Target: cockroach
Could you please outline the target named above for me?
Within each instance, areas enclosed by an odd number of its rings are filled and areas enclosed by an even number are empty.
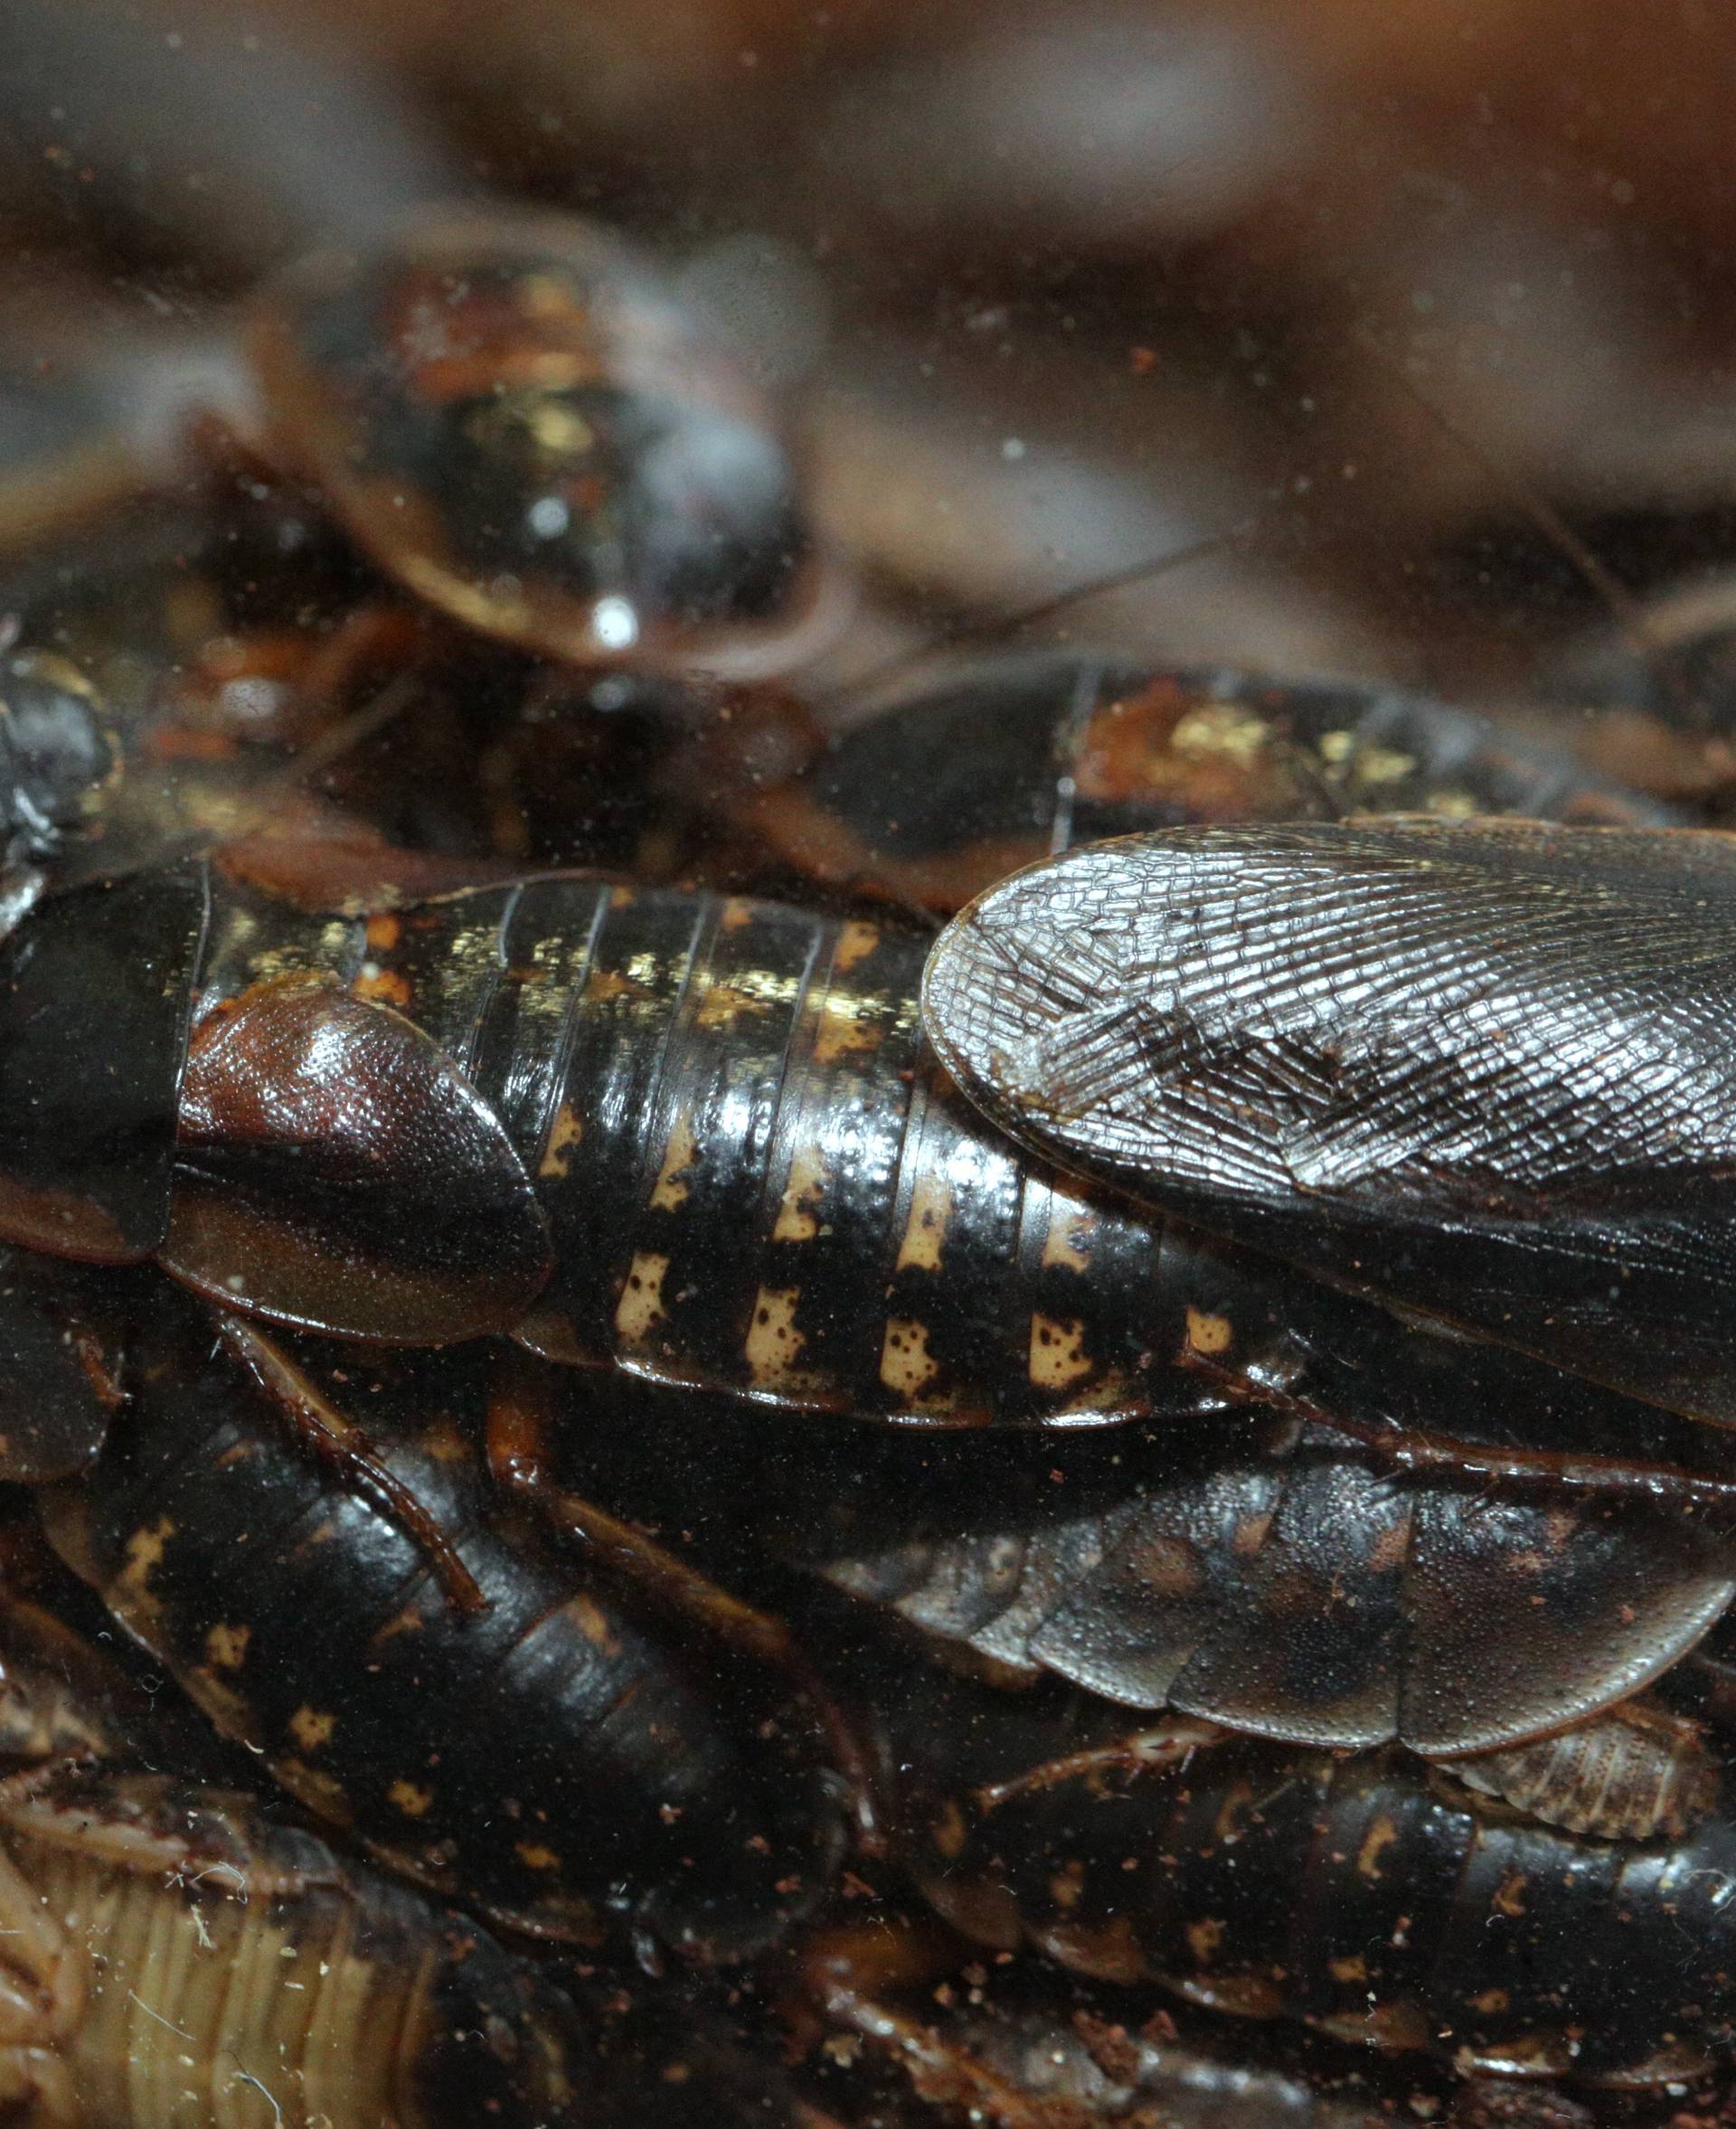
[[[1427,2120],[1441,2108],[1442,2098],[1417,2078],[1382,2075],[1382,2065],[1352,2064],[1307,2036],[1211,2029],[1206,2018],[1187,2024],[1183,2008],[1133,2011],[1123,1994],[1033,1962],[988,1964],[973,1945],[935,1923],[896,1912],[867,1921],[839,1921],[809,1933],[793,1961],[802,1988],[797,2010],[815,2002],[868,2062],[889,2063],[947,2124],[979,2123],[998,2129],[1382,2129],[1402,2107]],[[1571,2100],[1550,2129],[1578,2129],[1585,2119]]]
[[[800,503],[796,460],[781,421],[723,346],[627,248],[581,219],[496,206],[485,214],[423,216],[383,237],[319,254],[275,280],[257,297],[245,337],[265,401],[268,450],[307,478],[387,572],[470,627],[580,664],[634,665],[678,659],[683,668],[743,673],[789,658],[837,626],[836,586]]]
[[[1735,1079],[1721,1032],[1731,981],[1723,913],[1736,898],[1736,850],[1706,833],[1400,821],[1297,827],[1212,828],[1110,843],[1014,878],[978,900],[939,941],[925,977],[925,1023],[939,1056],[967,1095],[1022,1143],[1067,1168],[1352,1287],[1436,1316],[1656,1406],[1721,1427],[1736,1420],[1736,1352],[1728,1303]]]
[[[1712,1540],[1659,1559],[1658,1516],[1684,1507],[1720,1530],[1731,1493],[1716,1430],[1653,1420],[1627,1399],[1552,1396],[1547,1369],[1506,1376],[1467,1412],[1454,1403],[1453,1347],[1295,1273],[1070,1188],[976,1118],[923,1051],[915,1020],[920,943],[884,928],[743,900],[541,877],[363,918],[317,919],[231,889],[192,862],[48,898],[5,939],[3,1172],[0,1221],[25,1248],[0,1294],[15,1345],[53,1356],[60,1391],[10,1435],[8,1475],[35,1482],[80,1470],[111,1427],[100,1290],[82,1311],[64,1294],[43,1253],[118,1265],[150,1256],[223,1310],[382,1344],[439,1344],[503,1332],[533,1352],[778,1407],[945,1427],[1090,1425],[1222,1412],[1251,1369],[1286,1425],[1323,1426],[1373,1478],[1343,1477],[1335,1509],[1291,1492],[1302,1525],[1355,1512],[1335,1532],[1341,1565],[1364,1560],[1383,1597],[1363,1627],[1385,1666],[1353,1725],[1397,1724],[1401,1620],[1506,1583],[1514,1628],[1487,1691],[1417,1716],[1415,1735],[1440,1751],[1528,1737],[1628,1691],[1716,1616],[1729,1591]],[[1562,1608],[1638,1603],[1635,1634],[1555,1635],[1547,1671],[1531,1670],[1520,1570],[1542,1540]],[[99,1027],[128,1070],[93,1090],[78,1075]],[[1491,1481],[1505,1506],[1492,1513],[1464,1503]],[[1414,1411],[1393,1411],[1398,1388],[1415,1380]]]
[[[1322,820],[1372,812],[1515,815],[1611,824],[1669,825],[1670,808],[1585,768],[1571,754],[1515,738],[1486,720],[1425,696],[1363,683],[1035,650],[948,665],[862,711],[780,774],[778,757],[800,747],[795,718],[775,731],[767,717],[718,723],[693,749],[711,770],[714,802],[795,872],[816,882],[947,914],[1015,870],[1084,843],[1186,823]]]
[[[953,1681],[949,1719],[923,1706],[924,1748],[901,1727],[901,1755],[920,1758],[909,1800],[914,1870],[939,1909],[971,1937],[1005,1952],[1032,1942],[1065,1965],[1119,1984],[1150,1981],[1234,2016],[1297,2019],[1340,2038],[1396,2051],[1427,2049],[1465,2071],[1646,2087],[1695,2076],[1719,2057],[1731,2040],[1730,1877],[1736,1832],[1722,1797],[1688,1830],[1638,1841],[1586,1839],[1558,1830],[1389,1751],[1340,1757],[1251,1741],[1184,1722],[1136,1730],[1073,1699],[970,1722]]]
[[[127,1418],[92,1467],[42,1499],[55,1546],[222,1731],[259,1758],[297,1798],[405,1875],[520,1932],[595,1945],[614,1926],[702,1959],[739,1959],[787,1932],[824,1894],[843,1847],[842,1795],[820,1708],[772,1626],[643,1542],[593,1528],[566,1546],[490,1484],[483,1463],[486,1353],[364,1369],[329,1356],[318,1364],[248,1330],[202,1350],[198,1322],[160,1306],[127,1357]],[[364,1408],[383,1494],[293,1447],[281,1407],[341,1439],[344,1403]]]
[[[1351,1750],[1400,1739],[1422,1755],[1448,1758],[1558,1731],[1667,1672],[1727,1610],[1733,1583],[1728,1535],[1679,1512],[1401,1480],[1357,1461],[1326,1428],[1277,1444],[1250,1425],[1241,1439],[1216,1421],[1061,1440],[1033,1457],[1019,1440],[936,1442],[905,1463],[860,1451],[820,1514],[807,1510],[784,1546],[850,1596],[896,1614],[936,1650],[1007,1686],[1056,1675],[1129,1708],[1180,1710],[1256,1735]]]

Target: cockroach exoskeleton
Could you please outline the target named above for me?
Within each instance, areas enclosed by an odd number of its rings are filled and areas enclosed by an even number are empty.
[[[1194,831],[1104,844],[1018,876],[980,898],[938,943],[925,976],[925,1024],[942,1060],[972,1099],[1023,1143],[1067,1168],[1342,1282],[1497,1340],[1648,1403],[1722,1426],[1736,1417],[1736,1343],[1730,1326],[1731,1050],[1722,1038],[1731,980],[1722,911],[1736,900],[1736,850],[1721,835],[1692,832],[1405,822]]]
[[[762,727],[718,725],[694,751],[715,767],[716,801],[799,877],[948,915],[1017,868],[1101,838],[1194,822],[1332,819],[1362,813],[1426,812],[1446,818],[1495,814],[1615,824],[1668,825],[1670,810],[1587,769],[1570,754],[1507,735],[1487,720],[1394,688],[1034,650],[944,667],[853,719],[789,775],[777,775]]]
[[[867,1920],[841,1919],[815,1928],[796,1949],[788,2012],[800,2031],[804,2011],[818,2013],[831,2031],[822,2049],[894,2070],[947,2124],[981,2123],[992,2129],[1049,2129],[1058,2124],[1137,2129],[1380,2129],[1406,2112],[1426,2121],[1449,2103],[1413,2058],[1401,2065],[1352,2058],[1310,2034],[1242,2026],[1223,2030],[1176,2002],[1156,2008],[1034,1959],[986,1961],[980,1948],[937,1922],[895,1910]],[[1535,2129],[1580,2129],[1590,2119],[1562,2094],[1562,2111]]]
[[[1397,1740],[1434,1759],[1517,1748],[1620,1703],[1682,1659],[1729,1607],[1735,1575],[1728,1533],[1665,1508],[1500,1493],[1432,1477],[1410,1480],[1362,1463],[1324,1428],[1276,1445],[1250,1426],[1239,1439],[1222,1419],[1057,1440],[1034,1459],[1017,1439],[934,1442],[920,1457],[859,1455],[863,1472],[835,1489],[826,1514],[807,1514],[787,1545],[848,1595],[897,1616],[938,1653],[1006,1685],[1059,1676],[1127,1708],[1172,1709],[1260,1736],[1350,1751]]]
[[[420,219],[373,242],[317,255],[273,282],[256,300],[247,340],[265,402],[266,449],[308,479],[386,573],[469,627],[577,665],[669,665],[743,674],[784,664],[837,627],[838,589],[807,519],[785,429],[746,371],[643,261],[602,231],[576,218],[495,209],[487,213]]]
[[[521,1932],[591,1945],[616,1926],[702,1960],[742,1958],[785,1933],[821,1898],[842,1852],[844,1777],[835,1773],[826,1716],[773,1627],[650,1547],[615,1530],[564,1546],[488,1481],[483,1460],[488,1355],[480,1350],[427,1364],[297,1355],[249,1330],[201,1354],[198,1324],[160,1307],[128,1354],[127,1417],[95,1465],[42,1498],[53,1544],[227,1737],[246,1745],[299,1800],[406,1875]],[[354,1408],[368,1423],[363,1462],[348,1453]]]
[[[34,1257],[8,1290],[26,1317],[14,1335],[52,1345],[65,1304],[42,1257],[160,1263],[221,1310],[382,1345],[444,1345],[495,1333],[542,1354],[778,1408],[949,1427],[1106,1425],[1224,1414],[1258,1378],[1277,1423],[1340,1445],[1319,1479],[1248,1474],[1287,1501],[1267,1568],[1291,1556],[1368,1578],[1353,1639],[1366,1676],[1323,1649],[1288,1679],[1216,1679],[1217,1710],[1287,1700],[1363,1742],[1400,1731],[1403,1690],[1414,1739],[1445,1750],[1522,1741],[1637,1689],[1729,1602],[1722,1540],[1733,1494],[1720,1430],[1572,1385],[1514,1355],[1502,1368],[1251,1251],[1231,1249],[1070,1186],[978,1121],[923,1053],[916,1024],[917,941],[859,919],[822,919],[776,905],[546,876],[355,918],[318,918],[231,890],[193,862],[47,900],[5,940],[5,1114],[33,1121],[0,1139],[0,1221]],[[21,1423],[8,1445],[10,1475],[37,1481],[78,1472],[116,1424],[108,1376],[63,1361],[52,1432]],[[127,1029],[126,1081],[91,1090],[77,1072],[96,1026]],[[1479,1592],[1481,1691],[1457,1692],[1455,1598]],[[1132,1644],[1157,1625],[1136,1580],[1116,1603]],[[1158,1638],[1179,1666],[1190,1653],[1173,1619]],[[98,997],[87,985],[97,939],[108,941]],[[1685,1505],[1692,1545],[1664,1527]]]
[[[1005,1714],[968,1716],[955,1680],[910,1719],[914,1694],[891,1714],[902,1757],[918,1762],[908,1804],[914,1871],[941,1911],[969,1936],[1005,1952],[1031,1942],[1066,1966],[1121,1984],[1154,1980],[1197,2002],[1240,2016],[1297,2018],[1340,2038],[1393,2050],[1429,2049],[1467,2071],[1647,2087],[1698,2076],[1727,2048],[1731,2021],[1727,1885],[1735,1832],[1722,1796],[1679,1833],[1658,1826],[1646,1840],[1576,1837],[1390,1750],[1344,1757],[1260,1742],[1175,1719],[1144,1730],[1102,1707],[1046,1697]]]

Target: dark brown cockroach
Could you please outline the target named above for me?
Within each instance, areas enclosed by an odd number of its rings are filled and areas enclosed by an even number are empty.
[[[910,1797],[913,1869],[939,1909],[969,1936],[1005,1952],[1030,1941],[1066,1965],[1121,1984],[1152,1980],[1216,2010],[1258,2018],[1285,2017],[1389,2050],[1429,2049],[1465,2070],[1647,2086],[1698,2074],[1728,2046],[1732,2021],[1730,1881],[1736,1828],[1722,1800],[1684,1835],[1637,1842],[1583,1839],[1552,1829],[1388,1751],[1344,1757],[1249,1741],[1186,1722],[1136,1731],[1073,1700],[969,1721],[953,1682],[950,1717],[921,1709],[922,1743],[898,1710],[899,1753],[918,1762]]]
[[[1635,1463],[1636,1408],[1514,1363],[1464,1406],[1458,1349],[1295,1274],[1072,1191],[976,1119],[923,1052],[914,1022],[920,946],[882,928],[757,903],[547,876],[364,918],[318,919],[227,890],[193,862],[45,900],[5,939],[0,1075],[0,1221],[33,1250],[117,1263],[150,1255],[221,1307],[380,1343],[438,1344],[497,1331],[542,1353],[781,1407],[944,1426],[1082,1425],[1222,1411],[1223,1371],[1256,1370],[1284,1424],[1327,1425],[1343,1449],[1337,1500],[1290,1491],[1298,1533],[1338,1514],[1336,1564],[1364,1563],[1382,1597],[1356,1644],[1384,1666],[1332,1719],[1372,1737],[1398,1726],[1405,1635],[1474,1591],[1513,1626],[1481,1692],[1413,1709],[1416,1739],[1443,1752],[1531,1737],[1628,1692],[1701,1631],[1730,1596],[1719,1547],[1658,1549],[1658,1515],[1669,1507],[1726,1521],[1731,1490],[1715,1434],[1686,1423]],[[77,1471],[108,1433],[114,1395],[96,1354],[81,1384],[38,1259],[24,1258],[5,1293],[15,1340],[61,1352],[64,1396],[8,1437],[8,1475],[36,1481]],[[99,1027],[128,1069],[93,1089],[78,1074]],[[1542,1619],[1519,1588],[1540,1542],[1559,1604]],[[1576,1606],[1605,1618],[1627,1603],[1636,1617],[1605,1636],[1564,1630]],[[1210,1710],[1227,1714],[1251,1697],[1221,1675]],[[1302,1375],[1331,1406],[1323,1415],[1288,1386]],[[429,1535],[398,1491],[405,1530]]]
[[[1080,654],[1032,652],[942,670],[836,730],[787,775],[778,760],[798,744],[793,717],[780,731],[764,716],[719,723],[693,752],[711,770],[713,802],[763,841],[768,853],[809,881],[948,914],[1013,871],[1080,843],[1190,822],[1331,819],[1372,812],[1425,812],[1448,818],[1492,814],[1628,825],[1667,825],[1669,809],[1589,771],[1570,755],[1505,735],[1491,722],[1423,696],[1353,683],[1265,675],[1229,667],[1163,666]]]
[[[837,581],[805,518],[795,457],[781,423],[739,363],[641,259],[593,224],[501,206],[484,213],[420,219],[385,235],[315,256],[269,285],[254,303],[247,340],[266,404],[266,450],[307,478],[388,574],[466,626],[560,660],[592,666],[670,666],[739,674],[793,664],[836,630],[840,616]]]
[[[1552,1731],[1637,1690],[1679,1661],[1729,1605],[1732,1571],[1728,1534],[1675,1512],[1409,1481],[1357,1461],[1325,1429],[1276,1445],[1250,1425],[1241,1440],[1222,1421],[1062,1440],[1033,1458],[1018,1440],[934,1443],[914,1462],[859,1450],[820,1514],[809,1506],[781,1544],[852,1597],[892,1611],[935,1647],[1003,1683],[1024,1685],[1052,1673],[1126,1706],[1192,1712],[1254,1734],[1352,1750],[1398,1738],[1428,1757],[1457,1757]],[[1548,1813],[1571,1824],[1604,1794],[1590,1768],[1592,1804],[1566,1794]],[[1697,1741],[1690,1732],[1669,1783],[1692,1784]],[[1541,1764],[1514,1778],[1535,1785],[1550,1773]]]
[[[78,1769],[62,1763],[0,1781],[0,1957],[14,2005],[0,2057],[0,2096],[37,2117],[94,2129],[157,2129],[172,2121],[225,2119],[247,2086],[283,2121],[367,2129],[389,2120],[412,2129],[456,2129],[481,2119],[524,2127],[618,2119],[597,2106],[591,2040],[573,2006],[529,1965],[467,1921],[348,1861],[306,1832],[271,1824],[245,1796],[152,1776]]]
[[[1383,2065],[1346,2062],[1312,2037],[1241,2029],[1222,2034],[1203,2018],[1184,2025],[1170,2008],[1130,2007],[1125,1996],[1033,1962],[987,1964],[975,1947],[935,1922],[896,1914],[818,1928],[801,1943],[795,1964],[801,1985],[794,2016],[810,2003],[854,2043],[863,2060],[889,2064],[943,2121],[1007,2129],[1384,2129],[1395,2117],[1434,2118],[1444,2098],[1414,2077],[1382,2075]],[[1588,2120],[1570,2100],[1548,2129],[1577,2129]]]
[[[202,1356],[197,1312],[162,1310],[128,1355],[127,1418],[95,1465],[42,1500],[53,1543],[225,1735],[246,1745],[299,1800],[410,1877],[522,1931],[592,1944],[615,1924],[703,1959],[739,1959],[784,1933],[822,1897],[842,1849],[841,1794],[821,1710],[774,1628],[630,1534],[590,1525],[569,1545],[505,1503],[482,1466],[486,1353],[376,1369],[292,1356],[250,1330]],[[366,1412],[373,1465],[398,1491],[382,1495],[296,1451],[280,1415],[286,1404],[341,1434],[344,1403]],[[397,1512],[410,1496],[439,1540]],[[454,1602],[455,1576],[477,1601]]]
[[[1692,832],[1401,823],[1187,831],[1105,844],[1017,877],[980,899],[939,942],[926,976],[925,1022],[940,1057],[969,1096],[1022,1142],[1067,1167],[1354,1288],[1427,1312],[1662,1408],[1723,1426],[1736,1420],[1736,1344],[1730,1311],[1736,1068],[1723,1033],[1732,979],[1727,918],[1736,904],[1736,850],[1722,836]]]

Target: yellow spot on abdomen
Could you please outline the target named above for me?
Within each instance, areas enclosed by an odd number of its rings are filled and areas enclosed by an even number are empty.
[[[292,1737],[304,1750],[316,1751],[328,1744],[335,1732],[336,1719],[334,1713],[316,1710],[305,1703],[290,1717],[288,1727]]]
[[[826,999],[820,1011],[814,1048],[815,1061],[825,1069],[851,1056],[871,1056],[880,1048],[883,1032],[882,1022],[864,1009],[865,1002],[847,995]]]
[[[1392,1818],[1382,1815],[1375,1818],[1368,1829],[1358,1852],[1355,1867],[1359,1875],[1373,1881],[1382,1876],[1381,1860],[1385,1851],[1396,1842],[1398,1837],[1396,1827]]]
[[[172,1520],[164,1515],[152,1527],[137,1529],[127,1541],[126,1561],[118,1580],[124,1586],[141,1592],[147,1587],[152,1571],[163,1561],[169,1540],[175,1535],[175,1527]]]
[[[684,1178],[695,1162],[697,1151],[690,1120],[684,1116],[678,1117],[670,1135],[664,1160],[650,1201],[651,1208],[673,1211],[678,1209],[690,1196],[690,1185]]]
[[[356,976],[351,986],[353,994],[363,1002],[383,1003],[406,1013],[413,1004],[413,993],[410,982],[400,973],[390,969],[364,967]]]
[[[919,1176],[912,1193],[910,1211],[896,1262],[896,1270],[914,1267],[937,1273],[941,1267],[948,1227],[955,1201],[951,1188],[945,1176],[930,1173]]]
[[[1058,1197],[1052,1203],[1041,1258],[1042,1269],[1065,1268],[1083,1273],[1090,1270],[1090,1244],[1095,1223],[1092,1214],[1081,1208]]]
[[[939,1364],[928,1352],[929,1327],[915,1319],[887,1319],[880,1370],[881,1382],[896,1395],[913,1402],[920,1399],[940,1373]]]
[[[520,1860],[528,1869],[543,1873],[558,1872],[562,1865],[558,1852],[541,1843],[521,1842],[516,1845],[516,1852]]]
[[[562,1103],[557,1110],[539,1165],[539,1176],[545,1178],[563,1178],[568,1173],[570,1151],[582,1142],[584,1132],[583,1123],[569,1104]]]
[[[252,1629],[243,1625],[219,1624],[209,1628],[205,1637],[205,1650],[208,1663],[214,1667],[233,1671],[242,1668]]]
[[[744,1346],[744,1357],[756,1386],[768,1389],[787,1386],[797,1379],[794,1366],[807,1341],[795,1321],[802,1293],[799,1286],[779,1289],[761,1286],[758,1292]]]
[[[623,1343],[630,1347],[644,1342],[666,1315],[662,1298],[662,1285],[669,1266],[668,1257],[642,1252],[635,1254],[616,1312],[616,1329]]]
[[[847,973],[873,955],[880,944],[881,933],[877,926],[863,920],[848,920],[841,927],[835,963],[835,969],[841,974]]]
[[[401,1777],[393,1781],[387,1789],[387,1798],[393,1807],[405,1816],[419,1819],[426,1815],[433,1803],[432,1792]]]
[[[400,945],[402,932],[401,922],[396,915],[389,912],[376,912],[367,918],[365,932],[366,946],[370,954],[388,954]]]
[[[1189,1306],[1185,1313],[1186,1342],[1192,1351],[1204,1357],[1215,1357],[1228,1351],[1234,1343],[1234,1329],[1231,1320],[1224,1315],[1200,1311]]]
[[[600,1653],[610,1658],[620,1654],[620,1644],[608,1617],[592,1599],[583,1595],[570,1599],[565,1608],[585,1640]]]
[[[1034,1313],[1031,1319],[1029,1354],[1029,1377],[1033,1388],[1052,1391],[1061,1390],[1093,1372],[1095,1362],[1086,1349],[1084,1325],[1076,1318],[1064,1323]]]
[[[821,1230],[817,1211],[826,1188],[826,1177],[818,1147],[810,1145],[797,1149],[791,1159],[788,1176],[772,1230],[773,1241],[798,1243],[815,1239]]]

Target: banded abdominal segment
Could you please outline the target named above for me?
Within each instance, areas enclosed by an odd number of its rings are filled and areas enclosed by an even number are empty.
[[[1258,1350],[1288,1321],[1283,1302],[1212,1246],[1076,1192],[977,1123],[921,1044],[915,1021],[921,942],[879,927],[741,899],[630,889],[556,874],[322,927],[237,900],[221,909],[204,991],[207,1009],[286,969],[326,973],[355,995],[412,1019],[504,1126],[548,1222],[554,1269],[515,1327],[532,1348],[562,1361],[604,1364],[785,1406],[946,1425],[1094,1422],[1216,1405],[1220,1396],[1173,1363],[1194,1327],[1217,1347]],[[197,1283],[234,1305],[274,1314],[267,1272],[203,1265]]]
[[[133,1356],[129,1418],[92,1470],[46,1496],[43,1515],[54,1546],[224,1733],[246,1746],[299,1801],[411,1879],[532,1934],[595,1944],[615,1921],[703,1958],[741,1958],[778,1936],[822,1898],[843,1848],[839,1791],[816,1704],[766,1653],[746,1614],[695,1578],[680,1592],[648,1564],[562,1546],[493,1499],[480,1464],[486,1393],[482,1352],[362,1370],[330,1353],[283,1362],[307,1394],[339,1392],[366,1410],[380,1461],[411,1489],[474,1584],[479,1604],[458,1605],[420,1538],[292,1444],[272,1401],[222,1351],[201,1358],[197,1323],[172,1309]]]
[[[1345,1757],[1231,1738],[1207,1726],[1173,1721],[1139,1730],[1081,1703],[1046,1698],[1033,1713],[968,1726],[936,1710],[930,1695],[918,1719],[946,1743],[907,1746],[922,1764],[909,1804],[915,1870],[941,1912],[976,1939],[1006,1951],[1029,1942],[1071,1969],[1122,1984],[1154,1981],[1199,2003],[1241,2017],[1297,2019],[1344,2040],[1448,2057],[1460,2070],[1648,2086],[1699,2073],[1728,2046],[1736,1999],[1727,1885],[1736,1833],[1724,1799],[1686,1833],[1638,1842],[1585,1840],[1542,1824],[1390,1749]]]

